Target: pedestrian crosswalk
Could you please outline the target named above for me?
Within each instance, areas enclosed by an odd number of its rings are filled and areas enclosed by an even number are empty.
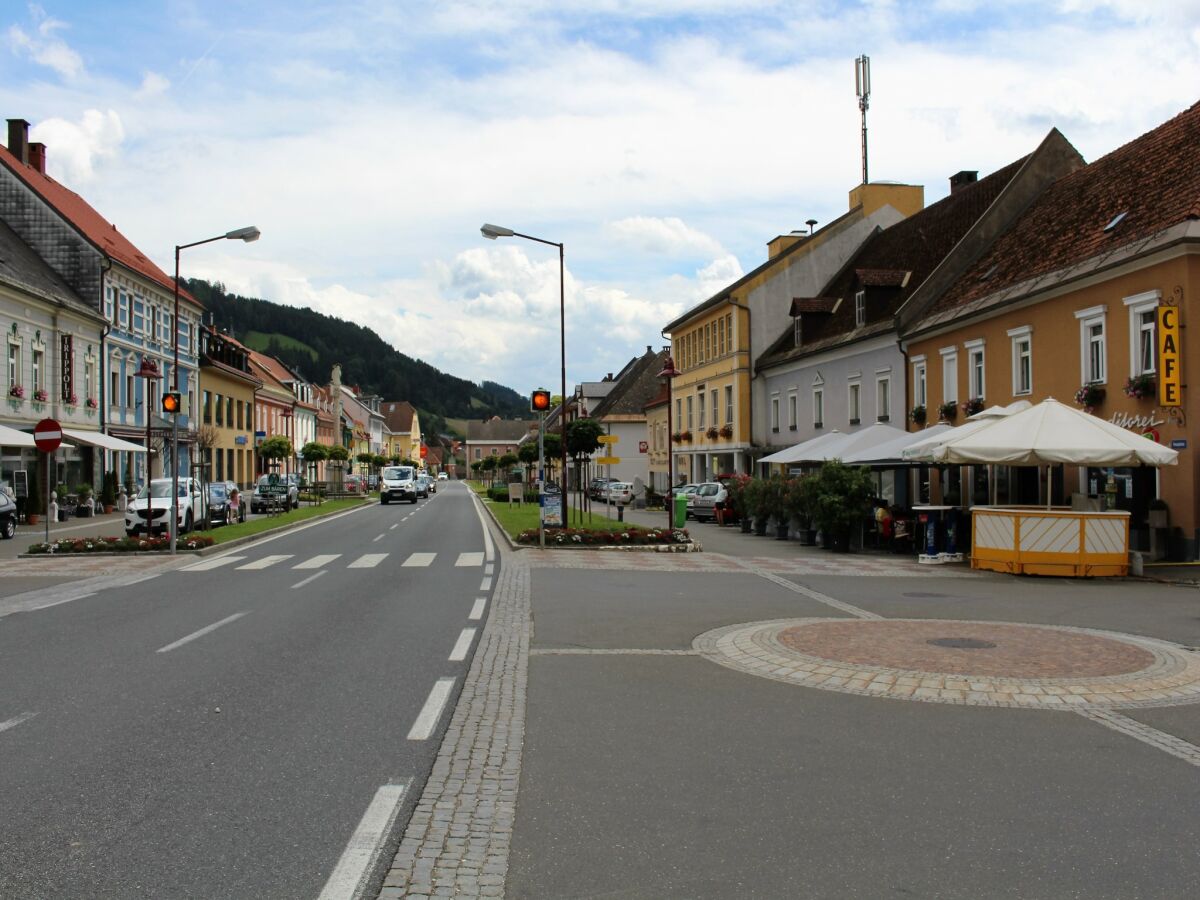
[[[203,560],[183,567],[180,571],[189,573],[204,572],[231,566],[239,571],[259,571],[274,568],[285,568],[299,570],[320,570],[336,565],[351,569],[376,568],[393,554],[383,552],[357,555],[346,555],[337,553],[319,554],[305,558],[299,558],[294,554],[273,554],[251,559],[248,555],[231,554]],[[401,563],[401,567],[411,567],[428,568],[434,566],[441,554],[434,552],[414,552],[407,555]],[[467,552],[455,554],[445,554],[443,558],[452,559],[454,567],[482,567],[484,554],[480,552]]]

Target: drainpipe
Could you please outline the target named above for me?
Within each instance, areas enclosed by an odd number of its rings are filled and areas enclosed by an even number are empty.
[[[105,318],[105,323],[101,332],[97,373],[99,380],[98,402],[99,406],[99,428],[101,435],[106,433],[106,418],[108,405],[106,394],[106,360],[106,339],[111,330],[111,323]],[[104,319],[104,300],[105,278],[112,265],[111,257],[103,255],[101,261],[101,275],[99,283],[98,300],[98,312]],[[103,475],[113,470],[111,455],[111,451],[104,450],[104,462]]]
[[[728,304],[747,313],[747,334],[748,338],[747,359],[747,370],[750,382],[750,400],[747,412],[749,443],[753,446],[753,382],[755,375],[753,369],[752,318],[751,308],[747,305],[739,304],[731,294],[728,300]],[[752,459],[751,468],[754,464],[752,453],[748,452]],[[754,474],[751,470],[750,474]]]

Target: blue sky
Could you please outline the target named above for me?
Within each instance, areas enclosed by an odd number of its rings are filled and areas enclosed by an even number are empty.
[[[33,122],[33,138],[47,143],[51,174],[82,194],[165,268],[173,246],[253,223],[264,231],[260,243],[198,247],[184,258],[187,274],[224,281],[232,290],[318,310],[370,325],[403,351],[460,376],[525,388],[557,384],[558,268],[554,249],[520,241],[484,242],[477,229],[485,220],[566,244],[568,381],[598,378],[660,340],[661,325],[763,261],[771,236],[841,215],[861,170],[852,59],[864,51],[872,58],[873,92],[869,117],[872,179],[924,184],[928,203],[946,195],[948,175],[963,168],[989,172],[1029,152],[1055,126],[1092,160],[1200,100],[1200,1],[1064,0],[1055,3],[905,2],[742,3],[729,0],[510,0],[506,2],[113,2],[74,0],[31,5],[9,1],[0,12],[0,114]]]

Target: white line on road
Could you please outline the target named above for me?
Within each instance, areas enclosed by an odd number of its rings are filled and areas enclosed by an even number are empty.
[[[25,712],[5,721],[0,722],[0,733],[11,729],[34,717],[39,713],[35,712]]]
[[[183,567],[181,571],[191,572],[194,571],[205,571],[215,569],[225,565],[241,561],[247,557],[240,555],[228,555],[206,560]]]
[[[459,662],[465,660],[466,656],[469,651],[476,632],[476,628],[465,628],[461,633],[448,659],[452,662]]]
[[[292,589],[298,589],[310,583],[326,573],[326,570],[321,570],[306,578],[292,586]]]
[[[398,527],[399,523],[394,523],[396,524],[392,524],[389,528],[389,530],[393,530]]]
[[[381,534],[375,537],[372,541],[373,542],[377,542],[382,539],[386,536],[386,533],[381,533]]]
[[[461,552],[458,556],[455,567],[470,567],[483,565],[483,560],[484,556],[483,552]]]
[[[279,555],[270,555],[237,567],[240,570],[261,570],[269,567],[279,562],[292,558],[293,554],[281,554]]]
[[[384,553],[377,554],[365,554],[355,561],[349,564],[348,568],[372,568],[376,566],[390,554]]]
[[[456,680],[450,676],[438,680],[434,685],[416,720],[407,736],[408,740],[426,740],[433,734]]]
[[[425,552],[415,552],[408,557],[402,565],[402,567],[427,567],[431,565],[437,553]]]
[[[376,861],[385,841],[392,829],[410,783],[410,779],[399,783],[387,784],[379,788],[347,845],[338,863],[319,896],[319,900],[350,900],[357,897],[365,886],[362,881],[374,870]]]
[[[489,562],[485,567],[484,572],[485,576],[492,576],[494,572],[494,564]]]
[[[209,633],[246,615],[248,612],[241,612],[232,615],[224,619],[203,628],[179,640],[158,649],[156,652],[161,653],[168,652]]]
[[[491,587],[492,581],[491,577],[486,577],[482,580],[481,585],[479,590],[482,592],[486,592],[490,591]]]
[[[470,620],[478,620],[482,617],[483,613],[486,608],[487,598],[481,597],[476,599],[470,614],[469,617]]]
[[[312,557],[292,567],[294,569],[321,569],[341,556],[341,554],[320,554]]]

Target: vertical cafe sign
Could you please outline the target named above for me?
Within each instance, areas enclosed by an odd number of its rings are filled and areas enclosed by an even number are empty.
[[[1158,355],[1158,382],[1159,404],[1164,407],[1180,407],[1182,403],[1181,344],[1180,339],[1180,307],[1171,305],[1159,305],[1157,309]]]

